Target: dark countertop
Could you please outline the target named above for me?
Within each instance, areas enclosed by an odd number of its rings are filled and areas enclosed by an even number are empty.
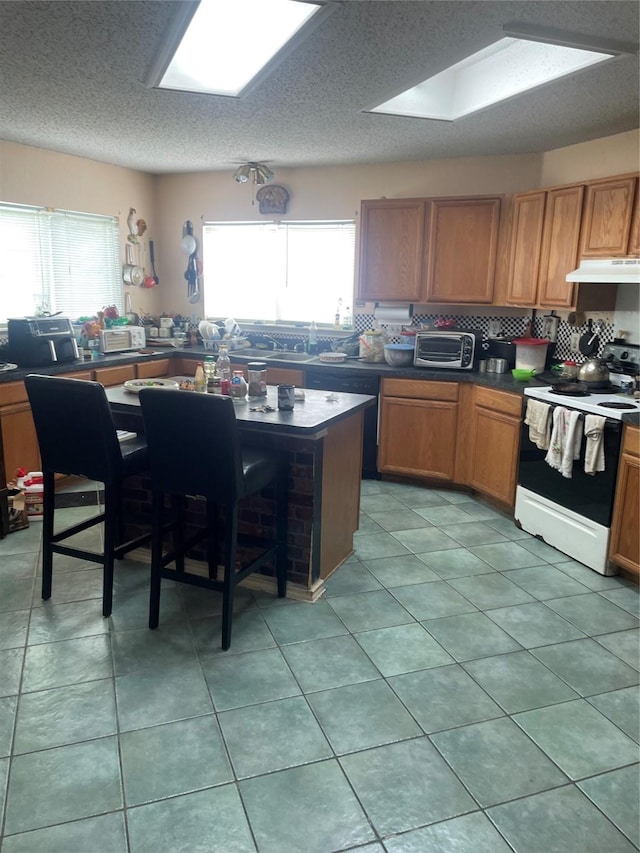
[[[352,359],[339,364],[327,364],[316,358],[306,361],[278,359],[277,354],[271,352],[264,359],[268,366],[318,372],[329,372],[341,376],[360,376],[373,373],[383,378],[388,377],[421,380],[467,382],[522,395],[527,387],[543,386],[547,384],[535,379],[524,382],[515,380],[510,373],[496,374],[457,370],[430,369],[410,367],[402,368],[392,367],[384,363],[368,363]],[[30,373],[36,372],[48,375],[57,375],[75,371],[129,364],[175,357],[202,360],[213,352],[202,347],[177,348],[165,347],[157,350],[151,355],[143,355],[137,352],[105,355],[96,360],[81,359],[43,368],[16,369],[0,372],[0,383],[24,379]],[[243,355],[241,350],[230,352],[231,361],[245,363],[258,360],[255,354],[251,356]],[[622,422],[640,427],[640,413],[632,412],[623,414]]]
[[[358,411],[374,405],[375,397],[367,395],[343,393],[331,395],[326,391],[305,389],[305,401],[296,401],[292,411],[280,411],[277,407],[276,388],[269,385],[267,403],[274,408],[272,412],[251,411],[262,403],[247,400],[234,406],[240,429],[247,429],[259,432],[273,432],[306,438],[318,438],[324,435],[329,426],[354,414]],[[120,387],[106,389],[107,398],[114,413],[128,414],[140,412],[140,403],[137,394],[130,393]],[[193,391],[184,391],[178,393],[189,394]],[[168,393],[162,389],[155,393]],[[171,377],[177,380],[187,377]]]

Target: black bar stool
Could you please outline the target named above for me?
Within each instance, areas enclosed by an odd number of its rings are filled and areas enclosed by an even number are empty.
[[[150,531],[124,543],[121,509],[121,488],[124,478],[148,470],[148,454],[145,439],[139,438],[120,443],[103,386],[99,382],[39,375],[27,375],[25,382],[38,438],[44,482],[43,519],[43,566],[42,599],[50,599],[52,586],[53,554],[61,554],[101,564],[103,568],[103,616],[111,615],[112,601],[114,560],[151,539]],[[55,496],[55,473],[87,477],[104,483],[104,512],[54,533]],[[64,543],[68,538],[104,521],[104,549],[102,554]]]
[[[243,579],[269,561],[275,564],[278,597],[286,596],[287,472],[282,455],[270,451],[242,448],[232,399],[224,396],[143,387],[139,394],[149,450],[153,511],[152,561],[149,628],[158,627],[161,579],[166,578],[222,592],[222,649],[230,647],[234,589]],[[242,535],[238,531],[238,510],[240,500],[269,486],[273,486],[275,501],[275,539],[264,539]],[[188,536],[184,535],[184,507],[186,496],[198,496],[206,499],[204,525]],[[207,577],[185,570],[185,554],[195,543],[205,540],[208,571]],[[257,548],[259,553],[241,567],[236,566],[238,545]],[[173,510],[173,517],[166,523],[165,496],[170,496]],[[219,545],[223,555],[224,578],[217,579]],[[172,532],[171,549],[164,551],[164,535]],[[224,525],[220,521],[220,509],[225,513]],[[175,562],[175,570],[167,570],[167,564]],[[224,537],[218,536],[224,527]]]

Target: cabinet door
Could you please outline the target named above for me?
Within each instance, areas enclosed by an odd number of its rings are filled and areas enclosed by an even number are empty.
[[[428,239],[425,249],[426,297],[428,302],[461,303],[491,303],[493,298],[497,247],[499,233],[501,198],[437,199],[430,202]]]
[[[640,516],[640,458],[624,453],[621,457],[614,515],[614,521],[610,551],[610,559],[618,565],[636,573],[640,573],[640,537],[638,520]]]
[[[518,194],[514,200],[513,219],[508,278],[508,304],[532,306],[536,303],[546,195],[546,191]]]
[[[142,362],[135,365],[136,371],[136,378],[156,378],[165,377],[171,375],[170,369],[172,366],[172,360],[167,358],[150,361]]]
[[[472,454],[472,471],[469,483],[473,488],[510,506],[514,506],[520,433],[520,419],[476,405],[474,412],[474,420]]]
[[[454,474],[457,418],[458,403],[382,397],[379,445],[379,468],[381,472],[436,479],[444,481],[453,481]]]
[[[383,300],[421,302],[422,262],[425,228],[425,201],[403,199],[396,200],[363,201],[361,207],[359,287],[359,297],[368,301]]]
[[[539,304],[550,307],[569,308],[575,306],[575,286],[566,280],[566,275],[577,267],[581,219],[584,190],[583,186],[569,186],[548,191],[546,201],[539,274],[538,299]]]
[[[267,366],[267,385],[290,384],[299,387],[304,387],[304,372],[300,370]],[[246,369],[246,365],[239,366]]]
[[[23,467],[30,471],[40,471],[40,464],[39,446],[29,403],[23,402],[0,408],[0,427],[2,431],[2,442],[4,449],[4,460],[7,477],[12,479],[17,468]]]
[[[128,380],[136,378],[136,369],[134,364],[98,369],[95,372],[95,381],[99,382],[105,387],[112,387],[123,383]]]
[[[636,186],[635,198],[630,233],[628,249],[628,255],[636,257],[640,256],[640,179]]]
[[[581,242],[581,256],[597,258],[623,256],[627,253],[633,208],[635,190],[637,179],[633,176],[612,180],[608,179],[587,184]]]

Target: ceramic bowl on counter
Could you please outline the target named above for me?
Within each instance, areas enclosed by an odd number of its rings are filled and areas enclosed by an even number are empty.
[[[389,366],[404,367],[412,365],[413,361],[415,348],[414,344],[396,343],[384,344],[384,358]]]

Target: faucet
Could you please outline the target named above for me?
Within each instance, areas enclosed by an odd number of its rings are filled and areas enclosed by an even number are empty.
[[[279,350],[286,351],[286,345],[279,344],[277,341],[269,337],[265,337],[264,342],[272,345],[272,349],[275,351]]]

